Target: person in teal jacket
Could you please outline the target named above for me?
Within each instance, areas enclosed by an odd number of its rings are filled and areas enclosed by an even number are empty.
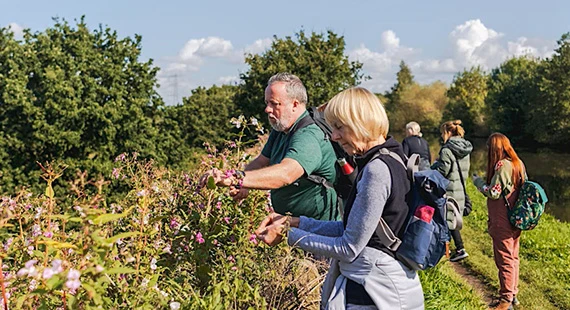
[[[444,143],[439,153],[439,157],[430,168],[438,171],[450,181],[446,190],[448,196],[452,197],[458,202],[461,215],[465,207],[465,193],[464,188],[466,179],[469,175],[470,163],[470,155],[473,149],[472,143],[464,139],[465,132],[461,124],[461,120],[456,120],[443,123],[440,128],[442,138]],[[455,245],[455,252],[450,256],[450,261],[455,262],[468,257],[468,253],[466,252],[460,232],[460,230],[449,230]],[[462,177],[460,175],[461,170]],[[461,181],[463,176],[463,182]]]

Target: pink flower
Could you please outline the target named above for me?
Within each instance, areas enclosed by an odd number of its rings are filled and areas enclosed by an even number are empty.
[[[204,243],[205,241],[201,233],[199,232],[198,232],[195,237],[196,241],[200,244]]]
[[[120,161],[124,161],[126,157],[126,155],[127,154],[123,153],[119,155],[115,158],[115,162]]]
[[[219,200],[216,204],[216,208],[218,209],[221,209],[222,202],[220,201]]]
[[[176,218],[172,218],[170,222],[170,228],[173,229],[178,229],[180,225],[178,224],[180,223],[178,223]]]
[[[120,175],[120,169],[116,168],[113,168],[112,175],[115,179],[118,179]]]
[[[228,217],[224,217],[223,219],[226,223],[227,224],[231,223],[229,222],[230,218]]]
[[[230,170],[226,170],[224,177],[226,178],[230,178],[231,177],[235,174],[235,170],[233,169],[228,169]]]
[[[249,238],[249,241],[255,244],[256,246],[258,243],[258,242],[257,238],[255,234],[251,234]]]
[[[43,235],[47,238],[51,238],[53,237],[53,233],[49,231],[45,231]]]
[[[35,265],[37,262],[37,260],[31,260],[25,263],[25,267],[21,269],[17,272],[17,276],[20,277],[28,276],[29,277],[36,277],[34,276],[38,275],[38,271],[35,267]]]

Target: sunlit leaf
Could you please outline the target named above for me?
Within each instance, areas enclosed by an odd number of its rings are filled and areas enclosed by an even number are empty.
[[[216,185],[215,180],[213,176],[209,176],[207,182],[207,187],[208,189],[212,189],[216,188]]]
[[[120,274],[135,273],[136,271],[135,269],[126,267],[115,267],[117,268],[112,268],[104,271],[104,273],[109,274]]]
[[[124,232],[126,233],[121,233],[109,238],[105,239],[104,242],[108,244],[114,243],[115,242],[119,239],[122,239],[138,235],[142,234],[139,232]]]

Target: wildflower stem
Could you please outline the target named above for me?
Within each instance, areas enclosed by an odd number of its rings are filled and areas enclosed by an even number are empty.
[[[7,299],[6,291],[5,287],[3,271],[3,267],[2,258],[0,258],[0,283],[2,296],[3,304],[3,308],[4,310],[8,310]]]

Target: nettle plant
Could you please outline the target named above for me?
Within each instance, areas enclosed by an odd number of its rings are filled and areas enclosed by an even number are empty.
[[[23,188],[16,196],[1,198],[0,239],[1,290],[0,305],[3,309],[186,309],[266,308],[310,304],[321,276],[318,269],[313,278],[307,278],[307,268],[314,271],[316,267],[308,267],[302,253],[284,247],[270,248],[258,243],[253,232],[261,220],[270,210],[267,191],[251,191],[248,198],[240,202],[233,201],[225,188],[198,188],[199,177],[210,168],[228,170],[241,167],[252,158],[243,150],[259,143],[255,141],[243,141],[246,130],[263,130],[255,119],[248,120],[242,116],[231,121],[241,131],[222,151],[205,144],[208,154],[193,171],[175,172],[155,165],[152,160],[139,160],[136,154],[120,154],[115,160],[115,167],[109,178],[89,179],[87,172],[78,172],[76,180],[70,183],[67,193],[54,193],[53,185],[67,167],[55,164],[40,165],[46,185],[44,193],[33,193]],[[124,194],[116,201],[109,201],[111,189],[120,189]],[[291,285],[300,276],[305,283]]]

